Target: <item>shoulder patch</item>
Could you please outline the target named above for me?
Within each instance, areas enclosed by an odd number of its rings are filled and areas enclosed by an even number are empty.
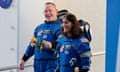
[[[60,38],[65,37],[61,34],[57,37]]]
[[[89,42],[88,39],[84,38],[83,38],[79,40],[81,40],[81,42]]]

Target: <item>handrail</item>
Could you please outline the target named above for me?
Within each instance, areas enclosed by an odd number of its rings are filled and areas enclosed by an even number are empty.
[[[104,55],[105,53],[105,51],[101,51],[103,52],[97,52],[93,53],[93,57],[94,56]]]
[[[0,67],[0,71],[10,70],[14,69],[18,69],[18,65],[14,65],[10,66]],[[33,65],[31,64],[27,64],[26,66],[25,64],[25,69],[27,67],[31,67]]]
[[[14,65],[10,66],[0,67],[0,71],[2,71],[14,69],[18,69],[18,65]],[[105,54],[104,50],[103,52],[99,52],[93,53],[93,57],[94,56],[104,55]],[[26,63],[25,68],[33,66],[32,64],[27,64]]]

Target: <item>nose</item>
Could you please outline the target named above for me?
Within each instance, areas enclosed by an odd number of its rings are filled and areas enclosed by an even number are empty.
[[[47,11],[46,10],[45,14],[49,14],[51,12]]]

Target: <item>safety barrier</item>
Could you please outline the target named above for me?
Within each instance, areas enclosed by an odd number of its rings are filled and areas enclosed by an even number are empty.
[[[13,69],[18,69],[18,65],[14,65],[10,66],[0,67],[0,71],[12,70]],[[105,54],[104,50],[103,52],[99,52],[93,53],[93,56],[96,56],[105,55]],[[26,63],[25,68],[30,67],[33,65],[31,64],[27,64]]]

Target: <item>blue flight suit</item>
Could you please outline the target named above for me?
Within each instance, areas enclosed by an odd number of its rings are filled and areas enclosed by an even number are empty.
[[[84,40],[85,39],[87,39],[83,36],[79,36],[81,37],[74,39],[63,36],[64,37],[61,37],[57,40],[58,42],[56,49],[59,54],[60,60],[60,64],[59,62],[60,68],[60,72],[75,72],[75,69],[78,69],[77,72],[87,72],[89,70],[91,62],[90,58],[91,56],[91,52],[90,52],[91,50],[89,44],[89,42]]]
[[[40,48],[37,47],[39,46],[37,46],[32,47],[31,45],[31,41],[30,44],[29,44],[25,53],[25,55],[28,57],[32,57],[30,56],[34,55],[34,72],[54,72],[57,66],[57,59],[55,54],[55,50],[53,49],[47,48],[44,46],[42,44]],[[46,22],[37,26],[34,32],[34,37],[38,40],[40,41],[45,40],[51,42],[55,42],[58,36],[60,35],[61,31],[61,27],[60,27],[62,22],[59,20],[56,21]]]

